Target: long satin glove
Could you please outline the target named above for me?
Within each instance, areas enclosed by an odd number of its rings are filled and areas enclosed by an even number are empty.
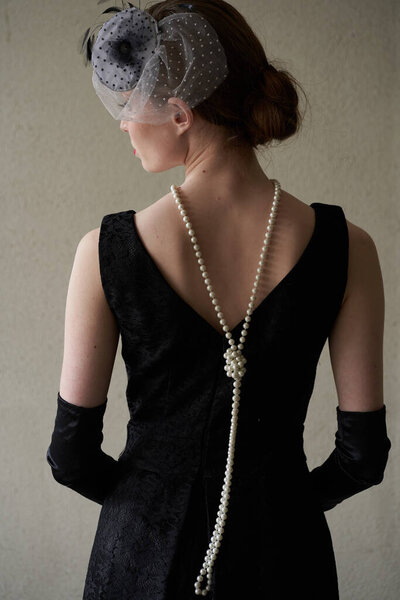
[[[103,504],[105,498],[112,490],[121,475],[121,464],[113,458],[102,451],[101,446],[103,439],[103,418],[108,398],[102,405],[94,407],[85,407],[72,404],[63,399],[58,392],[57,401],[57,411],[50,445],[47,450],[46,457],[47,461],[51,467],[53,476],[57,482],[70,488],[92,501]]]
[[[330,510],[345,499],[382,482],[391,446],[391,442],[387,436],[386,423],[386,408],[384,404],[381,409],[363,412],[343,411],[336,407],[338,425],[338,429],[335,435],[335,448],[323,464],[313,469],[310,473],[312,485],[324,511]]]

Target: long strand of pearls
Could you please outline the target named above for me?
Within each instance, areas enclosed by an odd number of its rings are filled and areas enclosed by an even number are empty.
[[[269,245],[273,227],[276,217],[281,187],[277,180],[272,179],[275,188],[273,201],[263,246],[261,252],[254,284],[240,338],[240,342],[237,346],[227,325],[211,284],[195,233],[182,203],[177,186],[171,185],[171,190],[182,216],[191,239],[204,281],[226,337],[229,341],[230,348],[223,354],[226,361],[224,368],[228,376],[234,379],[233,401],[231,415],[232,415],[229,440],[228,454],[223,487],[222,486],[221,498],[213,533],[200,572],[194,585],[196,595],[206,596],[211,587],[213,567],[221,544],[225,522],[227,517],[234,459],[241,381],[246,371],[245,365],[247,361],[242,352],[245,343],[260,277],[267,249]],[[208,582],[205,588],[201,590],[201,584],[206,574]]]

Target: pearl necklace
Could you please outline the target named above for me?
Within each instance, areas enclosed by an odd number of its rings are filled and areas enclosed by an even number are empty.
[[[221,544],[225,523],[227,516],[234,458],[241,380],[246,371],[245,365],[247,361],[242,352],[247,335],[257,289],[266,251],[269,245],[273,225],[275,221],[281,187],[277,180],[272,179],[275,188],[273,201],[264,242],[261,253],[257,272],[240,338],[240,343],[236,345],[214,293],[195,234],[178,192],[178,187],[173,184],[170,188],[182,216],[191,239],[204,281],[226,337],[231,347],[223,354],[226,361],[224,368],[228,376],[234,379],[233,401],[227,464],[218,513],[210,543],[201,569],[194,586],[196,595],[206,595],[211,587],[213,567]],[[201,583],[207,573],[208,582],[205,589],[201,590]]]

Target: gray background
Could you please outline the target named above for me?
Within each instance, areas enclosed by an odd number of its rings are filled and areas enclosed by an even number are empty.
[[[133,155],[129,140],[99,101],[92,87],[90,68],[85,68],[77,50],[79,36],[109,4],[97,6],[96,1],[64,0],[0,0],[1,154],[1,334],[0,363],[2,396],[1,441],[1,598],[5,600],[80,600],[100,507],[55,482],[45,458],[54,422],[63,353],[64,315],[67,287],[77,244],[85,233],[99,226],[104,214],[134,208],[137,212],[167,193],[172,183],[181,184],[185,172],[182,167],[159,174],[146,173]],[[399,1],[391,0],[251,0],[233,1],[261,39],[270,60],[277,59],[301,81],[312,104],[300,135],[260,155],[260,161],[269,177],[276,177],[285,189],[307,203],[320,202],[342,205],[347,219],[369,232],[377,246],[384,280],[386,305],[384,351],[385,380],[384,385],[388,432],[393,445],[383,483],[352,498],[326,514],[335,549],[342,600],[396,600],[400,586],[399,519],[399,321],[399,207],[400,171]],[[305,429],[305,448],[310,469],[324,461],[334,446],[337,397],[326,343],[321,356]],[[126,376],[119,344],[105,417],[103,450],[117,458],[125,444],[128,415],[125,399]]]

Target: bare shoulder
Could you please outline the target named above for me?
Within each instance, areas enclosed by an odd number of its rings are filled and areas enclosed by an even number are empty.
[[[98,244],[99,241],[100,227],[98,227],[94,229],[87,232],[81,239],[79,243],[81,245],[92,246]]]
[[[348,298],[350,293],[360,293],[362,288],[365,292],[374,293],[378,293],[383,284],[378,253],[374,240],[367,231],[346,219],[347,229],[348,227],[349,247],[348,280],[343,302]]]
[[[163,220],[167,215],[170,212],[171,202],[173,199],[172,191],[163,196],[146,207],[138,211],[135,211],[136,215],[135,217],[137,221],[143,222],[160,219]]]
[[[98,287],[101,287],[100,271],[98,247],[99,242],[100,226],[87,232],[80,240],[77,247],[75,259],[75,263],[87,271],[90,270],[94,276],[91,280],[92,283],[96,283]]]
[[[135,212],[135,221],[143,242],[149,252],[155,257],[160,253],[168,252],[177,246],[177,239],[176,232],[180,226],[179,218],[180,219],[179,211],[173,208],[174,199],[172,193],[170,192],[141,210]]]

